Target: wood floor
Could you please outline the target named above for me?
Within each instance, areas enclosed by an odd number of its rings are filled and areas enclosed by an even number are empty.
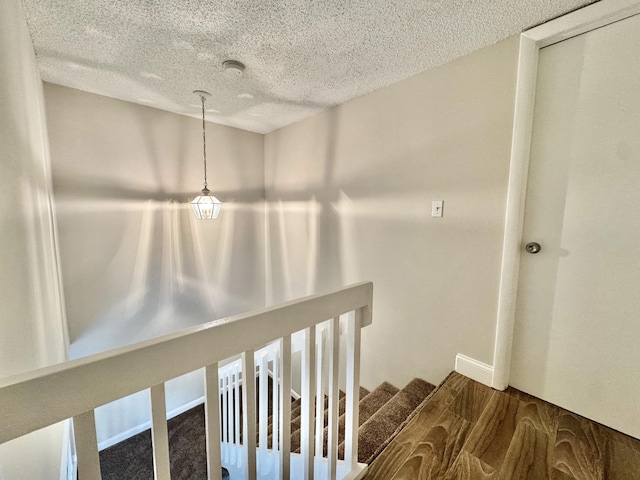
[[[365,480],[424,480],[428,479],[517,480],[640,480],[640,442],[613,430],[513,389],[501,393],[453,372],[420,411],[370,466]]]

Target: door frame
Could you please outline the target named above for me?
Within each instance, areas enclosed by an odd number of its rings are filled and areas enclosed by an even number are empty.
[[[495,341],[491,386],[500,390],[506,389],[509,383],[516,304],[527,186],[539,51],[545,47],[640,13],[640,0],[602,0],[601,1],[524,32],[520,35],[520,42],[510,166],[506,210]]]

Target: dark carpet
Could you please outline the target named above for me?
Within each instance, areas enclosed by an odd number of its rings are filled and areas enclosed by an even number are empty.
[[[204,406],[200,405],[167,421],[168,430],[171,474],[171,479],[190,480],[207,480],[207,475]],[[103,480],[153,480],[153,466],[151,432],[147,430],[100,452],[100,461]],[[221,477],[225,479],[223,471]]]

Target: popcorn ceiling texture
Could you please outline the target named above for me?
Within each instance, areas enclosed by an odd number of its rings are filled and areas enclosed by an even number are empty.
[[[266,133],[494,43],[535,25],[592,2],[581,0],[172,0],[23,0],[43,80],[82,90],[192,116],[199,116],[199,100],[191,92],[196,89],[211,91],[213,97],[207,101],[207,120],[260,133]],[[225,76],[221,63],[233,58],[246,64],[245,76],[238,78]]]

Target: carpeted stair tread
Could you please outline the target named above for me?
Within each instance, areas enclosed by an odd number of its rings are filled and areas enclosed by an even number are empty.
[[[360,425],[361,425],[374,415],[377,411],[401,390],[387,382],[383,382],[361,401],[359,408],[359,415]]]
[[[358,461],[367,464],[371,463],[379,446],[390,438],[409,415],[416,409],[435,387],[431,384],[421,379],[415,378],[380,408],[365,422],[360,427],[358,433],[359,450],[358,455]],[[344,453],[344,444],[340,444],[338,451]]]
[[[302,406],[301,404],[302,400],[300,397],[292,402],[291,409],[291,417],[294,418],[298,417],[300,414]]]
[[[294,424],[292,421],[291,442],[291,452],[296,453],[300,453],[300,442],[301,436],[300,423],[295,424],[296,427],[294,431]],[[338,411],[339,418],[342,418],[342,429],[339,428],[339,432],[344,438],[344,416],[346,408],[346,395],[342,392],[340,392],[340,397]],[[325,429],[324,430],[324,434],[325,452],[326,450],[327,439],[328,433],[328,398],[325,397],[324,422]],[[360,387],[359,394],[359,401],[361,402],[371,393],[365,387]]]
[[[291,432],[299,430],[301,422],[301,398],[292,403],[291,424]],[[269,420],[268,433],[268,449],[272,448],[273,430],[272,419],[270,416]],[[324,396],[324,409],[328,409],[328,397]],[[296,405],[295,410],[293,407],[294,403]],[[315,401],[314,403],[314,410],[315,408]]]
[[[359,426],[362,425],[396,394],[401,390],[387,382],[384,382],[362,398],[359,404]],[[339,444],[343,444],[345,432],[345,424],[346,420],[344,415],[344,411],[342,411],[339,418],[338,439]],[[328,433],[327,422],[325,422],[325,426],[323,442],[323,455],[327,456],[328,442]],[[299,448],[294,452],[299,454]]]
[[[292,421],[299,418],[301,409],[301,397],[292,401],[291,406],[291,415]],[[272,449],[273,421],[273,415],[269,415],[267,422],[268,422],[267,431],[268,438],[267,442],[269,446],[266,448]],[[256,433],[256,444],[259,445],[259,424],[258,422]],[[258,421],[259,423],[259,417],[257,417]],[[255,405],[258,407],[258,404]]]
[[[359,426],[361,426],[395,395],[399,392],[398,388],[386,382],[384,382],[372,392],[361,400],[359,406]],[[338,422],[338,445],[343,444],[345,435],[345,426],[346,418],[342,410]],[[328,428],[325,424],[323,443],[323,455],[327,457],[328,451]],[[343,459],[343,454],[339,458]]]
[[[383,405],[400,390],[387,382],[383,383],[362,397],[359,406],[359,425],[361,425],[369,418]],[[296,453],[300,453],[300,431],[292,432],[292,452]],[[339,434],[339,444],[344,440],[344,426],[345,420],[343,416],[345,410],[341,410],[339,421],[341,425],[338,430]],[[328,441],[328,429],[325,428],[323,441],[324,449],[324,454],[326,454]],[[325,427],[327,426],[328,411],[325,406]],[[361,389],[361,394],[364,392]]]
[[[200,405],[167,421],[169,444],[169,449],[172,480],[176,479],[189,480],[207,480],[206,451],[204,420],[204,405]],[[154,478],[153,469],[151,431],[147,430],[100,452],[100,462],[103,480],[121,480],[125,479],[150,480]]]

